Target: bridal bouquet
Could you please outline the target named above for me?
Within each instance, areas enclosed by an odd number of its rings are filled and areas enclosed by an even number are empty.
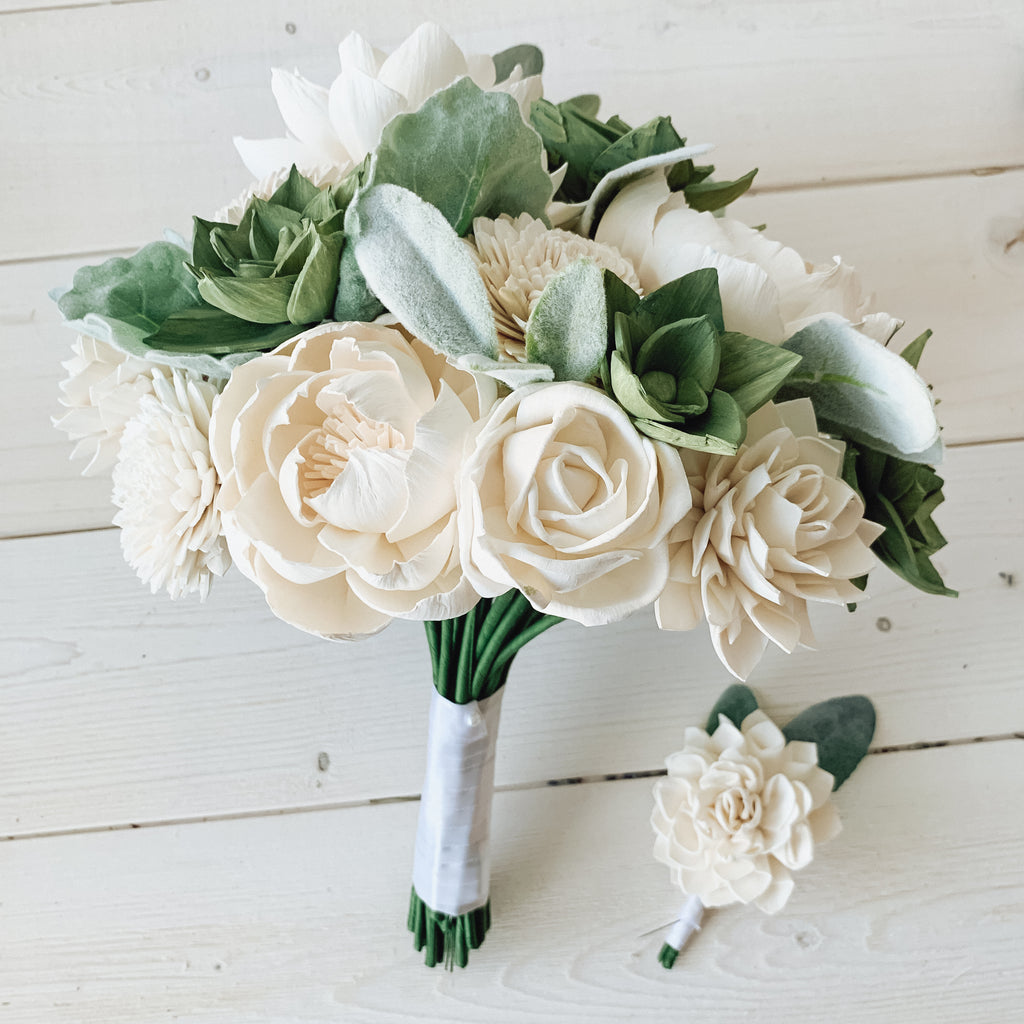
[[[596,95],[552,102],[542,97],[540,51],[525,45],[491,56],[467,56],[438,27],[425,24],[388,57],[354,33],[340,44],[341,72],[328,89],[286,71],[273,72],[272,87],[290,134],[281,139],[235,142],[256,183],[211,218],[196,215],[190,242],[171,234],[128,257],[81,269],[56,301],[78,337],[63,386],[63,428],[92,472],[111,471],[124,557],[153,591],[200,595],[233,563],[262,590],[273,613],[300,629],[333,640],[374,635],[396,617],[424,621],[435,680],[409,924],[429,963],[464,963],[489,928],[489,821],[500,698],[516,651],[563,618],[598,626],[652,606],[662,629],[687,630],[706,620],[715,650],[731,674],[746,679],[770,642],[788,652],[813,643],[808,604],[852,605],[878,559],[927,593],[948,593],[930,558],[945,542],[931,519],[943,487],[932,467],[942,451],[930,390],[915,370],[928,334],[899,351],[889,347],[901,321],[872,309],[852,269],[838,260],[821,267],[720,211],[748,188],[755,173],[720,181],[665,116],[635,127],[616,116],[601,118]]]

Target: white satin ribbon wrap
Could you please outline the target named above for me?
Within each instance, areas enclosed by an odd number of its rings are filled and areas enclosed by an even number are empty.
[[[432,910],[452,915],[461,915],[486,904],[489,896],[490,864],[490,820],[494,781],[494,760],[503,688],[487,700],[460,705],[447,700],[432,689],[428,731],[427,762],[416,838],[413,883],[420,899]]]
[[[690,895],[684,903],[677,920],[670,930],[665,940],[665,944],[678,951],[682,950],[694,932],[699,931],[704,911],[703,905],[699,897]]]

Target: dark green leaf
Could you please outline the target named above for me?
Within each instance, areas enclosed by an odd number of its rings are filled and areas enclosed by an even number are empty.
[[[333,318],[337,321],[348,321],[371,322],[385,311],[384,307],[371,292],[358,265],[352,244],[345,242],[340,259],[338,288],[335,300]]]
[[[254,323],[273,324],[287,321],[288,300],[297,278],[292,276],[255,280],[233,277],[203,275],[198,284],[200,294],[210,304],[232,315]]]
[[[543,54],[537,46],[530,44],[520,44],[504,50],[494,55],[495,77],[496,84],[508,80],[517,66],[521,66],[523,78],[541,74],[544,66]]]
[[[268,351],[298,333],[302,329],[289,323],[266,326],[242,320],[218,309],[207,307],[199,307],[174,314],[166,319],[157,332],[146,338],[146,343],[155,349],[170,352],[222,355],[239,352]]]
[[[717,182],[705,181],[684,187],[684,194],[687,204],[693,209],[699,211],[715,211],[723,208],[743,195],[749,188],[757,172],[757,167],[736,181]]]
[[[834,791],[842,785],[868,752],[874,733],[876,721],[875,710],[870,700],[862,696],[849,696],[829,700],[813,705],[793,719],[783,730],[787,740],[812,742],[817,744],[818,765],[834,776]]]
[[[718,728],[720,715],[725,715],[737,728],[741,727],[744,719],[754,711],[758,709],[758,702],[752,690],[744,684],[737,683],[728,687],[721,695],[710,713],[705,731],[710,735]]]
[[[309,203],[313,201],[320,190],[309,180],[302,175],[293,164],[285,181],[271,196],[270,202],[286,207],[298,213],[304,210]]]
[[[786,379],[801,362],[800,356],[774,345],[733,332],[727,332],[720,335],[722,357],[717,386],[731,395],[745,414],[749,416],[774,396]]]
[[[600,97],[595,94],[582,94],[563,101],[560,105],[564,107],[568,106],[573,108],[586,117],[591,118],[596,118],[600,107]]]
[[[317,323],[328,318],[333,312],[339,279],[339,264],[344,235],[340,232],[324,237],[317,235],[312,252],[298,276],[287,303],[287,318],[291,323],[299,325]]]
[[[677,320],[708,316],[719,332],[725,330],[717,272],[716,268],[704,268],[690,273],[667,283],[641,300],[635,311],[637,323],[642,333],[648,335],[664,325]]]
[[[634,161],[680,148],[685,144],[673,127],[669,117],[658,117],[630,131],[605,148],[590,165],[587,180],[592,191],[604,175]]]
[[[926,330],[909,344],[901,351],[900,356],[913,367],[917,369],[926,345],[933,332],[930,330]]]

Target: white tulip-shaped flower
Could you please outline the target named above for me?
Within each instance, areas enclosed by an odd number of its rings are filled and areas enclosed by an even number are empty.
[[[474,220],[472,238],[468,242],[476,259],[494,312],[502,357],[521,362],[526,361],[525,328],[530,315],[551,278],[579,259],[588,259],[600,267],[610,270],[638,292],[640,285],[632,263],[611,246],[598,243],[566,230],[547,228],[543,222],[525,213],[515,218],[504,215],[495,220],[480,217]]]
[[[234,139],[237,149],[249,170],[260,179],[294,163],[304,173],[335,168],[341,173],[353,167],[378,146],[384,126],[397,114],[418,110],[427,98],[462,77],[470,77],[481,89],[507,92],[516,99],[526,118],[533,101],[541,96],[540,76],[523,77],[518,67],[506,81],[495,84],[495,62],[487,55],[466,55],[439,26],[424,23],[390,55],[383,54],[357,33],[348,34],[338,48],[342,70],[329,89],[312,83],[299,74],[274,68],[271,87],[290,136],[267,140]]]
[[[112,500],[119,510],[112,521],[121,528],[121,545],[126,559],[153,592],[165,588],[173,599],[197,591],[202,599],[206,598],[213,577],[223,575],[231,564],[215,504],[220,484],[209,455],[210,411],[218,391],[213,385],[181,369],[153,368],[151,394],[142,394],[135,414],[125,425],[113,477]]]
[[[863,596],[851,580],[868,573],[877,563],[869,545],[883,532],[881,527],[864,519],[864,502],[841,478],[844,444],[819,436],[811,401],[804,399],[777,405],[768,404],[749,417],[747,440],[735,456],[714,456],[690,450],[681,451],[692,491],[693,508],[669,535],[671,557],[669,581],[655,606],[659,625],[666,630],[692,629],[706,615],[714,648],[725,666],[739,679],[746,679],[763,654],[769,640],[788,653],[815,643],[806,608],[809,600],[844,605]]]
[[[395,617],[442,619],[465,613],[479,598],[463,577],[458,554],[455,478],[481,417],[494,399],[494,383],[453,368],[424,345],[393,328],[356,323],[317,326],[235,369],[216,407],[211,434],[214,461],[224,481],[220,501],[226,538],[238,566],[263,589],[271,609],[285,621],[315,635],[339,639],[375,633]]]
[[[767,913],[776,913],[786,902],[794,886],[791,873],[812,862],[815,846],[839,834],[840,822],[830,799],[834,776],[817,766],[816,744],[797,741],[787,743],[782,731],[760,710],[745,717],[740,730],[723,714],[712,736],[699,728],[687,728],[684,749],[666,759],[668,775],[654,785],[655,804],[651,820],[655,835],[654,857],[671,869],[673,880],[687,895],[697,897],[705,907],[752,902]]]
[[[640,436],[621,407],[598,389],[575,382],[530,385],[517,390],[497,405],[483,427],[460,475],[459,492],[462,557],[467,576],[481,596],[496,596],[516,587],[539,609],[592,626],[616,621],[653,601],[664,585],[668,569],[667,533],[689,508],[690,492],[676,448]]]
[[[683,191],[670,192],[664,171],[657,171],[626,186],[607,207],[595,236],[597,241],[613,245],[634,263],[644,290],[649,292],[698,268],[717,268],[726,328],[772,343],[782,342],[824,314],[836,314],[858,326],[861,331],[884,345],[902,323],[885,313],[870,313],[871,298],[864,293],[857,273],[837,257],[830,264],[818,267],[809,264],[796,252],[741,222],[688,208]]]

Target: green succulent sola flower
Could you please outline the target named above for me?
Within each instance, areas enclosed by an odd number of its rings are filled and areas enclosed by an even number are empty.
[[[716,268],[704,268],[673,281],[642,299],[614,275],[604,275],[612,349],[601,374],[605,388],[629,414],[639,432],[680,447],[728,455],[734,454],[745,439],[747,417],[767,402],[799,362],[801,357],[762,341],[725,329]]]
[[[288,179],[267,199],[253,198],[238,225],[194,219],[192,263],[186,265],[197,281],[199,293],[207,303],[243,320],[259,324],[290,324],[301,327],[328,319],[334,311],[345,239],[343,224],[345,210],[351,198],[353,182],[350,178],[333,187],[318,189],[293,167]]]

